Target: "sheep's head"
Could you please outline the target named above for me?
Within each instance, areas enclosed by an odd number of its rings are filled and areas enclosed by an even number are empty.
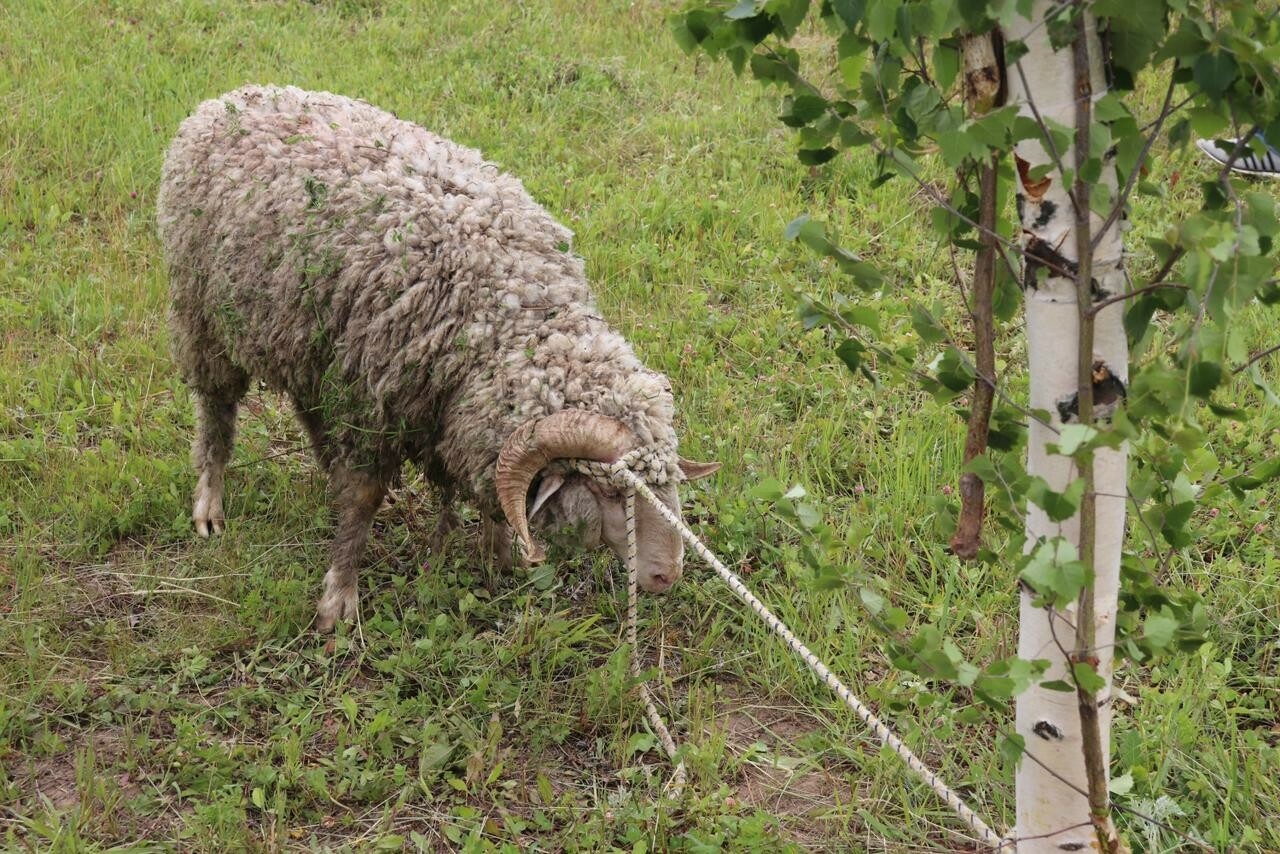
[[[556,460],[583,459],[612,463],[638,444],[630,430],[615,419],[586,411],[568,410],[523,425],[508,438],[498,458],[497,490],[502,509],[521,544],[526,561],[534,564],[545,557],[528,530],[531,518],[539,529],[582,548],[593,548],[602,541],[624,559],[627,545],[625,499],[617,490],[589,476],[551,466]],[[646,500],[636,500],[637,573],[640,586],[648,592],[663,592],[676,582],[682,573],[683,544],[679,535]],[[719,469],[719,464],[695,463],[681,459],[678,466],[685,480],[704,477]],[[678,514],[679,500],[674,481],[652,488],[659,499]],[[531,505],[528,495],[540,474]]]

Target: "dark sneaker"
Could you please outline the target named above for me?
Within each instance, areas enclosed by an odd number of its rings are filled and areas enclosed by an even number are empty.
[[[1253,146],[1246,146],[1241,153],[1231,164],[1231,171],[1246,175],[1275,178],[1280,177],[1280,151],[1272,147],[1263,140],[1265,151],[1260,155],[1256,153]],[[1201,139],[1196,143],[1200,150],[1221,165],[1225,165],[1238,141],[1234,139],[1208,140]]]

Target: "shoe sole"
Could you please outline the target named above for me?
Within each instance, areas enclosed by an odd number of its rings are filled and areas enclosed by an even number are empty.
[[[1232,164],[1229,170],[1233,173],[1257,178],[1280,179],[1280,172],[1272,170],[1258,170],[1241,165],[1237,162]],[[1226,166],[1226,161],[1221,159],[1208,149],[1202,141],[1197,141],[1197,147],[1208,157],[1220,166]]]

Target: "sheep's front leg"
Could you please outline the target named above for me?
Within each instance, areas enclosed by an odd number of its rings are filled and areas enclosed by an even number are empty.
[[[337,531],[332,547],[330,566],[325,576],[325,588],[317,609],[316,627],[322,632],[331,631],[337,621],[354,620],[358,612],[358,568],[374,515],[380,506],[386,491],[383,481],[372,474],[355,470],[338,463],[331,470],[331,483],[337,506]]]

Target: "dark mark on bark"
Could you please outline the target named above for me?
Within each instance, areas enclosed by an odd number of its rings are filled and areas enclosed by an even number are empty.
[[[1127,397],[1127,389],[1121,380],[1113,374],[1103,360],[1095,360],[1092,367],[1094,414],[1095,420],[1102,421],[1110,418]],[[1078,391],[1059,398],[1056,404],[1059,416],[1063,424],[1078,423]]]
[[[1047,242],[1038,236],[1032,234],[1027,239],[1024,250],[1024,290],[1034,290],[1038,288],[1040,271],[1046,271],[1047,276],[1074,277],[1078,269],[1078,265],[1066,258]]]
[[[1046,241],[1032,233],[1027,239],[1024,249],[1024,271],[1023,284],[1024,290],[1038,290],[1040,270],[1046,271],[1046,277],[1059,277],[1074,278],[1078,273],[1078,264],[1064,256]],[[1111,297],[1111,293],[1103,288],[1095,277],[1090,282],[1091,299],[1095,303],[1103,301]],[[1045,201],[1042,206],[1051,206],[1053,202]],[[1046,223],[1048,219],[1043,216],[1037,219],[1038,224],[1042,218]]]
[[[1045,740],[1055,740],[1059,741],[1064,739],[1064,735],[1060,729],[1055,725],[1047,721],[1042,720],[1036,722],[1033,727],[1033,733]]]
[[[1037,230],[1046,226],[1052,219],[1058,209],[1056,203],[1048,199],[1044,199],[1040,204],[1040,213],[1036,219],[1032,224],[1032,229]]]

